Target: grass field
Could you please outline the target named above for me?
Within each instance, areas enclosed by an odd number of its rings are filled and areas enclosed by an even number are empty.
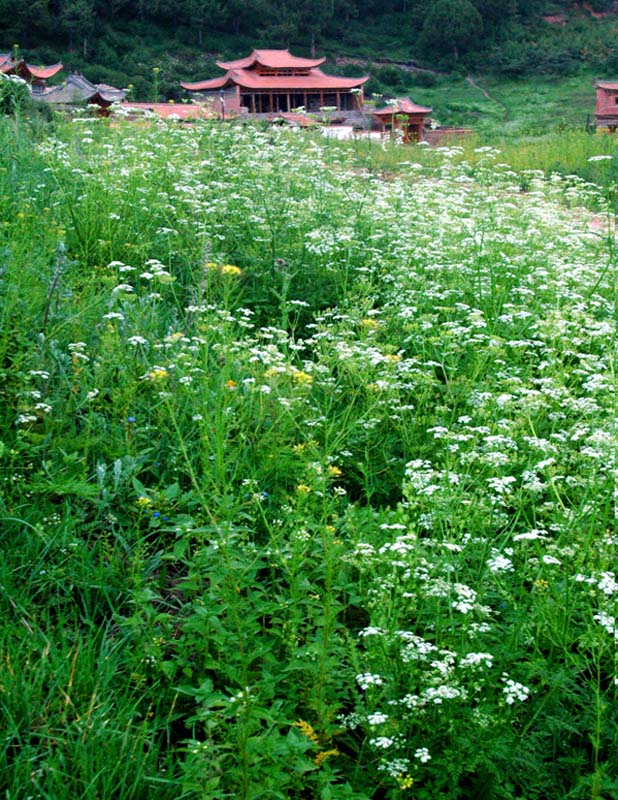
[[[593,116],[595,108],[594,74],[584,73],[572,77],[562,78],[541,76],[532,79],[516,80],[499,79],[491,76],[470,76],[472,83],[465,77],[453,75],[439,78],[435,86],[428,87],[409,85],[406,89],[413,97],[415,101],[433,108],[439,123],[468,126],[483,134],[500,135],[506,137],[544,133],[567,127],[585,128],[588,115]]]
[[[608,186],[546,174],[531,149],[524,174],[492,147],[427,149],[340,143],[243,125],[130,123],[78,118],[46,127],[4,117],[0,122],[0,523],[2,555],[0,562],[0,787],[6,800],[252,799],[610,800],[618,791],[616,503],[618,267]],[[597,170],[612,161],[593,161],[581,137],[576,162]],[[608,137],[586,138],[603,148]]]

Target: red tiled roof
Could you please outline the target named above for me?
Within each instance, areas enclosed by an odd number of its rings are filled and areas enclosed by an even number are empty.
[[[50,66],[35,66],[23,63],[25,67],[34,78],[45,79],[52,77],[63,69],[63,64],[59,62]]]
[[[220,89],[230,85],[237,85],[247,89],[311,91],[320,90],[348,90],[359,87],[369,80],[368,76],[360,78],[351,78],[327,75],[318,69],[311,69],[308,75],[282,75],[264,76],[247,69],[230,69],[225,76],[196,83],[181,83],[183,88],[193,91],[203,91]]]
[[[313,119],[302,114],[287,112],[280,112],[276,113],[273,113],[270,119],[271,122],[275,122],[279,119],[283,119],[290,124],[299,126],[300,127],[313,127],[318,124],[315,119]]]
[[[51,77],[59,72],[63,68],[63,64],[59,62],[57,64],[49,66],[36,66],[28,64],[22,59],[15,61],[10,54],[0,54],[0,72],[7,73],[13,73],[25,79],[34,78],[43,80]]]
[[[599,88],[613,90],[618,90],[618,82],[597,81],[595,84],[596,88]]]
[[[59,62],[50,66],[36,66],[28,64],[22,60],[15,62],[11,56],[0,56],[0,71],[6,73],[13,72],[21,76],[27,75],[40,79],[45,79],[53,76],[63,69],[63,64]]]
[[[222,89],[228,82],[228,78],[229,72],[225,75],[217,78],[196,82],[181,82],[181,86],[188,91],[200,91]]]
[[[385,108],[374,111],[374,115],[379,116],[390,116],[394,114],[404,113],[407,114],[426,114],[431,113],[432,108],[425,107],[415,104],[407,98],[397,99],[397,104],[389,106]]]
[[[325,58],[317,59],[308,59],[291,55],[288,50],[268,50],[254,49],[252,53],[246,58],[228,62],[216,61],[217,65],[223,69],[243,69],[251,67],[257,63],[266,68],[302,68],[309,69],[320,65],[325,62]]]

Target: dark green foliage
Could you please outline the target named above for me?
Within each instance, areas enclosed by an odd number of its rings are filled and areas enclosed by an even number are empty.
[[[423,44],[431,50],[439,52],[451,52],[458,58],[460,51],[464,51],[475,45],[480,39],[483,33],[483,20],[477,9],[467,0],[438,0],[430,9],[425,19],[423,30]]]

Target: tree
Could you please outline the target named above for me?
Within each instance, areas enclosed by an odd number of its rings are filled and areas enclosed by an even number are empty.
[[[488,22],[497,27],[499,27],[515,16],[517,12],[517,4],[516,0],[471,0],[473,5],[479,12],[483,20],[485,28]]]
[[[187,22],[191,30],[195,31],[198,44],[201,47],[203,43],[203,37],[205,29],[209,26],[212,28],[217,26],[220,22],[222,14],[222,4],[217,0],[184,0],[180,5],[179,12],[183,20]]]
[[[422,34],[423,43],[431,50],[435,52],[451,51],[457,59],[461,50],[466,50],[479,41],[483,32],[483,20],[477,9],[467,0],[438,0],[429,8],[424,24]]]
[[[69,46],[72,51],[77,40],[81,40],[81,48],[83,57],[88,58],[88,50],[90,37],[94,30],[96,25],[96,17],[94,5],[94,0],[66,0],[61,11],[61,23],[69,39]]]
[[[15,41],[27,49],[37,46],[42,38],[48,37],[53,33],[54,19],[47,0],[35,0],[25,3],[16,3],[9,0],[1,0],[0,5],[0,18],[2,22],[2,29],[3,48]]]

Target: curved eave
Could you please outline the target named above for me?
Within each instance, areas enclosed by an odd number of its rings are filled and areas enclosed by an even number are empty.
[[[230,62],[218,61],[216,63],[221,69],[249,69],[258,64],[263,67],[268,69],[287,68],[306,68],[311,69],[319,66],[325,62],[326,58],[312,59],[308,59],[291,55],[287,49],[285,50],[254,50],[248,57]]]
[[[233,83],[246,90],[265,91],[273,90],[288,91],[349,91],[360,87],[369,80],[369,76],[361,78],[341,78],[337,76],[325,75],[319,72],[305,76],[260,76],[248,71],[232,75]]]
[[[25,69],[35,78],[40,79],[44,79],[51,78],[63,69],[63,64],[59,62],[58,63],[47,67],[39,66],[35,66],[27,64],[24,65]]]
[[[361,78],[349,78],[326,75],[317,70],[312,74],[305,76],[261,76],[249,70],[230,70],[227,75],[214,79],[193,83],[181,82],[181,86],[188,91],[216,91],[232,86],[238,86],[244,90],[251,91],[267,91],[271,90],[290,91],[349,91],[360,87],[369,80],[369,75]]]
[[[234,82],[229,80],[227,75],[222,77],[198,82],[181,82],[181,87],[189,91],[205,91],[222,89]]]
[[[398,99],[396,105],[391,105],[377,110],[373,112],[375,116],[385,117],[389,117],[395,114],[422,115],[431,113],[433,109],[428,107],[424,107],[413,102],[408,99]]]
[[[419,107],[419,108],[412,110],[393,109],[389,108],[372,112],[374,116],[389,118],[394,115],[414,115],[423,116],[432,112],[432,108]]]

